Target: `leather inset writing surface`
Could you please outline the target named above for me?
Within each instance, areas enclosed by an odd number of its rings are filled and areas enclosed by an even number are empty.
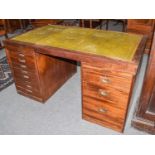
[[[100,56],[104,56],[115,59],[127,61],[132,61],[133,57],[140,42],[142,38],[142,35],[138,35],[126,33],[119,32],[109,31],[90,29],[75,27],[69,27],[53,25],[47,25],[49,26],[42,27],[31,31],[21,35],[14,38],[12,39],[14,40],[31,43],[35,44],[48,46],[61,48],[64,49],[75,51],[80,51],[80,52],[92,54]]]

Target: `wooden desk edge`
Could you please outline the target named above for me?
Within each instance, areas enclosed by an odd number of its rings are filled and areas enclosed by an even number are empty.
[[[94,63],[98,66],[100,66],[103,64],[101,63],[110,62],[119,65],[124,65],[126,66],[127,64],[133,68],[132,74],[136,74],[136,72],[138,68],[143,52],[145,47],[146,41],[147,38],[144,36],[140,43],[134,56],[131,62],[130,61],[126,61],[115,59],[109,58],[105,56],[101,56],[88,53],[84,53],[77,51],[68,50],[54,47],[48,46],[39,45],[31,43],[24,42],[18,41],[13,40],[9,39],[3,41],[5,46],[13,44],[25,46],[28,46],[36,49],[36,52],[39,53],[47,55],[49,55],[57,57],[62,57],[68,59],[74,60],[76,61],[89,63],[96,62]]]

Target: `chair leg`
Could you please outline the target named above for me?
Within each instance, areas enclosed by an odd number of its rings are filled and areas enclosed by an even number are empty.
[[[106,22],[106,30],[108,30],[109,26],[108,28],[109,24],[109,19],[107,19]]]
[[[123,23],[123,32],[124,32],[128,31],[126,29],[126,23]]]
[[[5,35],[6,40],[8,37],[7,32]]]
[[[2,49],[3,48],[1,42],[0,43],[0,49]]]
[[[93,25],[91,24],[93,24],[91,19],[90,18],[89,23],[90,23],[89,28],[93,28]]]
[[[0,49],[3,49],[4,48],[4,44],[3,46],[1,40],[0,43]],[[8,37],[7,33],[3,35],[5,36],[6,40]]]
[[[102,20],[100,20],[100,29],[102,29]]]

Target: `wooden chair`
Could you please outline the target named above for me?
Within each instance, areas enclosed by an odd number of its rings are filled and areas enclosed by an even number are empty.
[[[100,30],[102,27],[102,19],[80,19],[80,27],[91,28],[97,28],[99,25]]]
[[[76,19],[65,19],[63,20],[58,23],[59,25],[68,26],[79,26],[79,21]]]
[[[58,23],[62,21],[63,20],[53,19],[32,19],[30,20],[30,24],[31,24],[33,28],[41,27],[49,24],[55,24],[53,25],[58,24],[60,24]]]
[[[107,19],[107,31],[109,28],[109,21],[112,20],[110,21],[115,21],[117,22],[113,25],[116,25],[120,23],[122,24],[122,31],[125,32],[126,32],[127,23],[127,19]]]
[[[5,38],[8,38],[6,26],[6,21],[4,19],[0,19],[0,36],[3,36],[4,34]],[[4,48],[1,43],[0,41],[0,49]]]

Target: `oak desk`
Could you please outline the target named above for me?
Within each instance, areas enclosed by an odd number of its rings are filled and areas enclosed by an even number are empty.
[[[84,119],[113,129],[122,132],[124,128],[126,118],[133,86],[142,55],[145,45],[145,40],[142,35],[129,34],[125,33],[90,29],[83,28],[48,25],[44,27],[33,30],[26,33],[5,41],[7,57],[14,76],[17,92],[23,95],[39,101],[44,102],[68,79],[76,72],[76,63],[77,61],[81,62],[82,104],[82,118]]]

